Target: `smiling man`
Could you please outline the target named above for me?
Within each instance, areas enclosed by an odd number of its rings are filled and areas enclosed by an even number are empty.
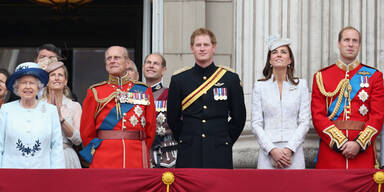
[[[157,124],[156,135],[155,140],[152,146],[151,153],[151,162],[153,167],[160,168],[170,168],[175,166],[177,152],[176,148],[178,143],[174,140],[172,132],[167,123],[166,109],[167,105],[168,88],[162,84],[162,78],[166,70],[166,62],[165,58],[161,55],[157,53],[153,53],[146,56],[143,66],[143,72],[147,85],[151,87],[154,97],[156,109],[156,116]]]
[[[239,76],[230,69],[216,66],[213,61],[213,56],[216,49],[216,37],[209,29],[199,28],[192,33],[190,41],[190,47],[195,59],[195,65],[181,70],[173,74],[170,85],[168,97],[167,113],[169,126],[172,130],[179,144],[176,165],[179,168],[233,168],[232,155],[232,146],[238,138],[243,130],[246,118],[246,112],[243,91]]]
[[[82,157],[90,163],[90,168],[149,168],[149,152],[154,139],[156,126],[155,115],[155,107],[151,89],[146,86],[145,84],[131,79],[127,71],[129,64],[128,54],[126,48],[118,46],[113,46],[108,48],[105,54],[106,70],[109,74],[109,80],[91,86],[88,90],[87,95],[83,103],[83,111],[81,121],[80,130],[83,143],[86,147],[80,153]]]
[[[377,162],[375,146],[375,140],[382,128],[384,113],[382,109],[384,101],[383,74],[376,69],[360,63],[357,58],[361,44],[361,33],[356,29],[350,26],[342,29],[339,34],[338,41],[338,45],[340,56],[337,63],[322,69],[314,75],[311,106],[313,123],[316,130],[321,138],[317,163],[315,168],[324,168],[328,169],[332,168],[343,169],[368,168],[373,168]]]

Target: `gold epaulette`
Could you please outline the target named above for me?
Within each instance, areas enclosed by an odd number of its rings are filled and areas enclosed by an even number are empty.
[[[144,82],[132,80],[133,83],[136,84],[142,85],[146,87],[148,87],[147,84],[143,83]]]
[[[191,69],[193,66],[188,66],[186,67],[185,67],[175,71],[173,74],[174,75],[176,75],[187,70]]]
[[[219,65],[217,66],[225,69],[226,69],[226,70],[231,72],[234,73],[235,73],[235,70],[227,66]]]
[[[107,81],[102,81],[104,82],[100,82],[92,85],[87,89],[91,89],[98,86],[103,85],[107,83]]]

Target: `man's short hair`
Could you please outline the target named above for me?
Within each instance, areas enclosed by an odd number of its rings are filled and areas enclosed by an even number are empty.
[[[123,57],[124,55],[125,59],[129,59],[129,56],[127,48],[126,48],[122,46],[111,46],[107,48],[105,52],[105,57],[108,55],[106,55],[109,49],[115,47],[121,48],[123,51]]]
[[[36,57],[35,57],[36,59],[39,54],[41,50],[46,50],[50,51],[54,53],[60,58],[61,58],[60,50],[53,44],[49,43],[48,44],[44,44],[37,48],[36,53]]]
[[[355,28],[351,26],[346,26],[348,27],[345,27],[339,32],[338,37],[338,41],[339,43],[342,39],[343,32],[347,30],[354,30],[358,33],[359,37],[359,44],[361,41],[361,35],[360,31],[359,31]]]
[[[150,53],[152,54],[148,54],[145,58],[144,63],[150,55],[159,55],[157,56],[161,57],[161,63],[162,67],[166,67],[166,61],[164,57],[159,53]]]
[[[199,28],[195,30],[192,34],[190,40],[190,45],[192,46],[194,43],[195,37],[203,35],[208,35],[210,38],[212,44],[217,44],[216,38],[213,32],[208,29],[204,28]]]

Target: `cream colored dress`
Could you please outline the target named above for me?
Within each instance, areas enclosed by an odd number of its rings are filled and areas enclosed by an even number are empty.
[[[74,128],[74,131],[72,137],[66,137],[63,131],[62,135],[63,133],[63,146],[64,150],[65,166],[67,168],[81,168],[81,166],[79,158],[77,154],[73,148],[73,145],[80,145],[82,142],[80,135],[79,128],[80,130],[80,122],[82,110],[81,105],[77,102],[75,102],[64,96],[63,97],[61,111],[61,113],[66,122]],[[42,99],[45,100],[47,99]]]
[[[288,148],[294,152],[291,161],[291,166],[287,169],[305,169],[305,162],[303,148],[302,144],[303,144],[305,136],[309,129],[310,123],[310,105],[309,94],[307,84],[304,79],[300,79],[298,85],[294,85],[287,81],[283,81],[282,96],[281,100],[277,82],[273,80],[273,76],[268,81],[257,81],[254,86],[252,98],[252,132],[255,135],[260,146],[258,161],[258,169],[275,169],[272,165],[272,159],[269,153],[273,148]]]

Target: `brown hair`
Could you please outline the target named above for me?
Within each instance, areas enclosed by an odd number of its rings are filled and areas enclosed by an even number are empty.
[[[72,94],[68,86],[66,85],[65,84],[63,91],[63,95],[70,99],[73,99]],[[54,71],[58,69],[63,68],[64,70],[64,75],[66,80],[68,80],[68,71],[65,65],[64,65],[60,67],[54,70]],[[49,90],[48,85],[44,90],[43,94],[43,98],[47,98],[48,99],[49,94]],[[52,72],[53,72],[52,70],[49,74]]]
[[[60,54],[60,49],[53,44],[49,43],[42,45],[36,49],[36,57],[34,58],[37,58],[40,52],[40,51],[45,50],[55,53],[58,58],[56,59],[60,60],[64,60],[63,59]]]
[[[288,65],[286,74],[287,74],[288,79],[292,84],[296,85],[299,83],[299,79],[296,77],[294,77],[294,66],[295,62],[294,61],[294,57],[291,48],[287,45],[285,45],[288,49],[291,61],[292,62]],[[265,78],[257,80],[260,81],[265,81],[270,79],[273,73],[273,69],[272,66],[269,61],[270,61],[270,59],[272,51],[270,51],[269,49],[268,54],[265,67],[264,66],[263,74]]]
[[[8,70],[4,69],[5,68],[0,68],[0,74],[3,74],[7,79],[9,77],[9,73]]]
[[[339,43],[342,39],[343,32],[347,30],[354,30],[358,33],[359,37],[359,44],[361,41],[361,33],[355,28],[351,26],[346,26],[348,27],[345,27],[339,32],[338,37],[338,41]]]
[[[192,34],[190,38],[190,45],[192,46],[194,43],[195,37],[203,35],[208,35],[210,37],[211,43],[215,45],[216,44],[217,44],[216,38],[213,32],[208,29],[204,28],[199,28],[195,30]]]
[[[152,54],[148,54],[145,58],[144,62],[146,62],[147,58],[151,55],[159,55],[157,56],[161,57],[161,63],[162,67],[166,67],[166,61],[164,57],[159,53],[150,53]]]

